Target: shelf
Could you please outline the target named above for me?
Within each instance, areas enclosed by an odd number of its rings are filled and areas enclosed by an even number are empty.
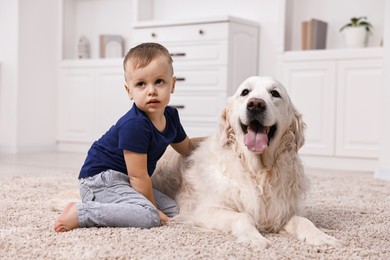
[[[60,64],[61,67],[64,68],[72,67],[76,68],[77,67],[81,68],[92,67],[109,67],[107,66],[122,67],[123,65],[123,59],[121,58],[116,58],[114,59],[70,59],[62,60]]]
[[[302,21],[306,21],[314,18],[324,21],[328,23],[327,34],[327,49],[339,49],[345,47],[343,33],[339,33],[339,29],[349,21],[351,17],[367,16],[369,22],[373,25],[374,29],[369,38],[368,47],[379,47],[383,38],[385,13],[384,15],[385,0],[379,0],[375,1],[367,0],[359,0],[357,4],[355,0],[346,0],[342,1],[336,0],[319,1],[305,0],[284,0],[284,10],[285,15],[283,23],[284,25],[283,33],[284,41],[284,51],[290,51],[301,50],[301,25]]]
[[[62,46],[61,59],[77,59],[77,47],[80,37],[84,36],[88,39],[90,47],[90,58],[94,59],[99,57],[99,35],[103,34],[116,35],[121,35],[123,38],[125,51],[128,47],[131,35],[131,28],[134,17],[133,13],[134,3],[130,0],[113,0],[109,1],[105,0],[61,0],[61,10],[62,17],[60,18],[61,30],[61,40]]]

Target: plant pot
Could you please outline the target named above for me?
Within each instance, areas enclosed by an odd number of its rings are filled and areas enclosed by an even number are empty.
[[[360,26],[356,27],[348,27],[343,30],[344,31],[345,43],[346,47],[351,48],[359,48],[366,47],[367,45],[368,37],[368,33],[365,28],[364,26]]]

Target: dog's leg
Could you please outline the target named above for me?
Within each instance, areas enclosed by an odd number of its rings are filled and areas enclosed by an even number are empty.
[[[344,242],[340,241],[333,237],[326,234],[320,230],[309,220],[303,217],[297,216],[293,216],[286,224],[283,228],[284,231],[295,236],[299,239],[313,245],[330,245],[336,247],[345,246]]]
[[[262,248],[266,248],[270,245],[270,241],[260,234],[249,215],[245,213],[241,213],[222,209],[214,209],[205,212],[192,219],[195,225],[209,229],[222,231],[223,232],[230,233],[237,238],[238,242],[251,245],[252,246],[259,246]]]

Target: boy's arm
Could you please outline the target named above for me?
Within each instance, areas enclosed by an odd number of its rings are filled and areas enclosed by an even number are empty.
[[[184,156],[188,156],[195,148],[199,146],[200,142],[207,138],[205,137],[200,137],[192,138],[186,137],[182,142],[178,143],[172,143],[171,146],[180,154]]]
[[[124,157],[130,182],[133,189],[140,193],[148,199],[158,210],[158,208],[153,195],[152,184],[151,179],[147,171],[147,155],[124,150]],[[169,217],[159,210],[160,218],[162,222],[167,222],[169,219]]]

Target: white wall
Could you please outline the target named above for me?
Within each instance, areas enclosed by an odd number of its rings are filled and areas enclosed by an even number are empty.
[[[0,49],[1,74],[0,105],[0,151],[12,152],[47,149],[55,149],[55,126],[56,108],[55,104],[57,76],[57,58],[58,50],[57,1],[47,0],[18,0],[1,0],[0,5],[0,41],[2,45]]]
[[[382,119],[380,128],[381,130],[380,137],[381,143],[380,141],[379,163],[377,171],[375,173],[375,177],[390,180],[390,121],[389,117],[390,113],[390,54],[390,1],[387,0],[385,10],[386,16],[385,22],[384,61],[384,82],[383,87],[381,93],[377,93],[382,105],[383,112],[382,113]]]
[[[58,10],[57,5],[57,1],[49,0],[21,0],[19,12],[20,21],[19,26],[19,73],[18,96],[18,147],[23,150],[36,149],[39,147],[44,148],[50,146],[54,149],[55,143],[56,125],[54,124],[56,117],[56,107],[57,59],[58,37],[57,14],[52,10]]]
[[[1,65],[0,90],[0,151],[3,150],[13,152],[17,151],[15,149],[17,141],[17,121],[16,117],[17,111],[17,96],[18,74],[18,26],[19,22],[18,15],[18,1],[12,0],[2,0],[0,3],[0,61]]]
[[[259,74],[277,77],[277,61],[276,57],[278,52],[277,46],[279,10],[278,1],[260,0],[255,1],[253,0],[202,0],[191,1],[173,0],[156,0],[154,3],[153,18],[160,20],[166,20],[178,18],[203,17],[209,17],[228,14],[234,16],[251,20],[258,22],[260,26],[259,67]]]

